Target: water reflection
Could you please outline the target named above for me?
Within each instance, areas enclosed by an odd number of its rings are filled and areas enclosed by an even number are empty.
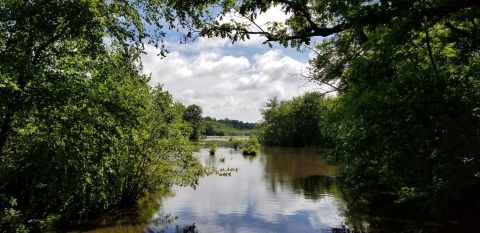
[[[244,156],[231,148],[218,148],[215,156],[210,156],[207,149],[202,149],[196,154],[204,165],[219,168],[238,168],[238,172],[233,172],[230,177],[226,177],[214,175],[202,178],[196,190],[189,187],[174,187],[170,197],[162,198],[161,202],[147,224],[125,224],[95,229],[91,232],[185,232],[220,232],[305,232],[336,232],[331,229],[341,229],[346,220],[343,214],[345,206],[337,186],[338,167],[330,164],[323,159],[322,155],[310,149],[286,148],[264,148],[259,156]]]
[[[168,225],[174,222],[175,216],[170,215],[164,216],[157,216],[156,214],[161,207],[162,200],[173,197],[173,193],[169,190],[163,189],[151,194],[148,196],[140,200],[137,206],[130,208],[117,209],[104,214],[95,219],[91,219],[87,221],[81,220],[72,223],[68,226],[65,226],[66,229],[76,229],[74,230],[68,230],[68,232],[74,233],[79,232],[102,233],[114,233],[121,232],[119,233],[142,232],[148,232],[149,225]]]
[[[260,156],[243,156],[231,149],[221,147],[214,156],[209,156],[205,149],[197,153],[201,161],[207,166],[226,167],[237,167],[238,171],[228,178],[215,176],[206,177],[200,181],[197,190],[184,187],[174,187],[175,197],[164,201],[160,214],[171,213],[179,217],[174,224],[184,225],[195,223],[200,232],[319,232],[336,227],[340,227],[344,219],[341,215],[340,207],[343,203],[338,195],[335,176],[338,172],[338,168],[327,163],[320,155],[312,150],[302,149],[269,148],[263,150]],[[219,162],[220,157],[226,158],[224,163]],[[169,229],[161,228],[169,233]]]
[[[328,195],[340,198],[336,177],[339,172],[339,167],[327,162],[321,154],[310,148],[288,148],[272,147],[262,149],[262,158],[266,161],[265,166],[266,174],[265,178],[271,187],[272,192],[276,192],[279,185],[283,187],[278,190],[290,189],[308,199],[316,200]]]

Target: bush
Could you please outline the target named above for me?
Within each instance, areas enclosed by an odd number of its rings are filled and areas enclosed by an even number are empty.
[[[243,141],[238,139],[233,139],[232,137],[229,141],[232,143],[232,147],[236,150],[237,150],[243,145]]]
[[[259,154],[260,148],[260,144],[258,140],[255,136],[251,136],[245,143],[245,147],[242,152],[243,155],[255,155]]]
[[[0,210],[0,233],[25,233],[29,232],[24,224],[23,225],[24,220],[22,219],[21,212],[16,209],[17,203],[15,198],[1,198],[0,203],[2,207]]]
[[[216,150],[217,148],[217,144],[214,142],[210,142],[206,144],[206,146],[209,150],[209,154],[211,155],[215,155]]]

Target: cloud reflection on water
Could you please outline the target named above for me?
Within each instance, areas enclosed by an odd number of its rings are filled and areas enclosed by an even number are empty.
[[[208,156],[206,150],[201,150],[198,155],[205,165],[221,167],[235,167],[240,170],[230,177],[210,176],[201,179],[197,190],[187,187],[174,187],[175,197],[163,201],[161,214],[170,213],[180,217],[173,224],[184,225],[195,223],[200,232],[317,232],[339,226],[345,221],[341,213],[343,203],[336,190],[336,181],[334,176],[338,170],[335,166],[329,165],[317,154],[312,152],[298,149],[286,149],[280,150],[270,149],[264,150],[262,154],[250,160],[226,148],[219,148],[217,158]],[[226,157],[225,163],[220,164],[217,160],[222,155]],[[167,232],[175,228],[170,227]]]

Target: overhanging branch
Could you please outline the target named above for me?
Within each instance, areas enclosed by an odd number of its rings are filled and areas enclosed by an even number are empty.
[[[370,11],[366,7],[365,10],[367,14],[355,19],[347,19],[342,23],[329,27],[320,27],[314,20],[306,8],[293,2],[290,2],[289,7],[293,10],[294,14],[301,16],[307,23],[307,27],[299,31],[287,35],[279,33],[264,31],[265,30],[253,31],[243,28],[243,29],[236,28],[237,32],[239,32],[250,35],[261,35],[267,37],[265,43],[272,42],[295,40],[300,40],[307,41],[312,37],[327,37],[354,27],[361,28],[367,26],[387,24],[394,18],[401,16],[410,18],[415,22],[421,22],[421,18],[426,17],[430,19],[442,18],[462,10],[470,8],[480,8],[480,3],[476,0],[451,0],[434,7],[428,7],[415,11],[411,10],[412,5],[406,5],[402,8],[394,11]],[[250,21],[254,21],[248,17]]]

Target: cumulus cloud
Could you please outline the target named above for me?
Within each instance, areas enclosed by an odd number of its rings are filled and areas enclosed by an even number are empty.
[[[254,25],[250,20],[246,18],[241,16],[238,12],[232,11],[225,15],[224,15],[222,20],[219,21],[222,23],[238,23],[249,24],[249,31],[267,31],[268,27],[275,23],[284,23],[292,16],[291,12],[286,14],[282,9],[283,6],[277,5],[260,14],[258,14]],[[247,46],[262,46],[262,44],[266,39],[259,35],[251,35],[250,39],[239,43],[239,44]]]
[[[246,44],[237,44],[233,45],[224,39],[216,38],[200,38],[195,42],[188,45],[176,45],[172,42],[168,45],[173,52],[169,53],[166,58],[158,56],[159,51],[153,46],[147,46],[142,59],[145,74],[151,74],[151,85],[163,84],[165,89],[172,93],[175,99],[187,105],[194,104],[200,105],[204,111],[204,115],[219,118],[239,119],[244,121],[255,122],[260,119],[260,110],[269,98],[277,97],[281,99],[288,99],[317,88],[314,84],[308,82],[297,75],[307,67],[308,54],[304,54],[305,60],[296,58],[285,49],[269,49],[265,46],[258,47],[261,43],[256,45]]]
[[[276,96],[282,99],[287,99],[313,89],[313,84],[304,85],[306,81],[295,75],[305,68],[306,64],[287,56],[280,50],[272,50],[249,57],[238,55],[225,55],[220,52],[207,49],[201,49],[193,55],[187,55],[179,51],[168,54],[166,58],[157,57],[158,51],[153,47],[147,47],[146,53],[142,58],[145,74],[151,74],[151,85],[163,84],[165,88],[179,101],[187,105],[192,104],[200,105],[204,111],[204,115],[220,118],[228,118],[254,122],[260,119],[260,110],[268,99]]]

